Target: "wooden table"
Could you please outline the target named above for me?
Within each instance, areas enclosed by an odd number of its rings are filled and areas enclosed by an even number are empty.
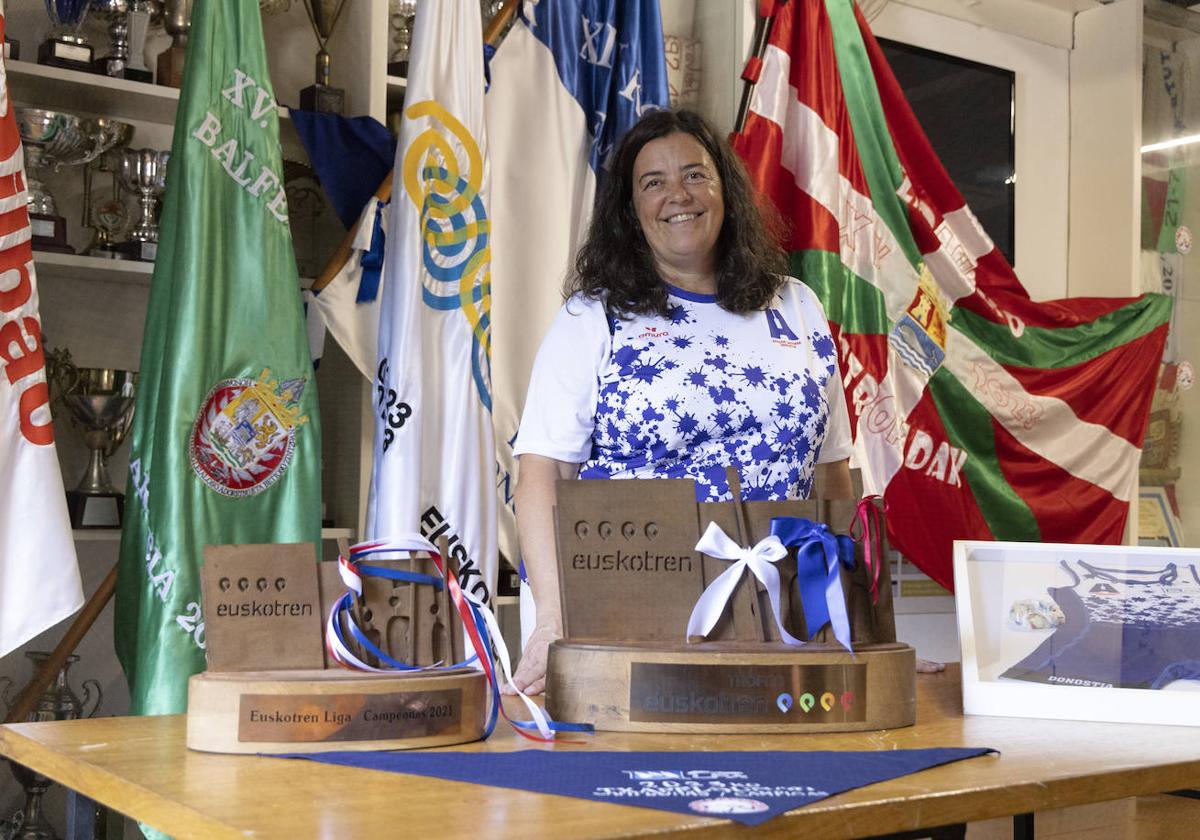
[[[471,838],[619,837],[686,833],[691,839],[744,834],[749,830],[723,820],[426,778],[335,767],[294,760],[194,753],[184,747],[183,716],[142,718],[112,718],[0,726],[0,754],[31,767],[94,800],[179,837],[218,837],[248,834],[265,838],[346,838],[396,836]],[[952,824],[1200,786],[1200,728],[1106,724],[962,716],[958,672],[953,667],[942,675],[918,675],[918,721],[915,727],[870,733],[779,736],[711,736],[599,733],[585,746],[561,745],[545,749],[590,750],[851,750],[959,746],[994,747],[1003,754],[967,760],[841,794],[788,813],[754,830],[762,837],[853,837]],[[487,742],[446,749],[494,752],[539,747],[500,727]]]

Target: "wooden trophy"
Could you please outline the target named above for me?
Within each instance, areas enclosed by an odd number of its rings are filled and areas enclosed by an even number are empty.
[[[190,18],[193,0],[166,0],[164,9],[163,20],[165,30],[172,38],[172,44],[158,56],[155,79],[157,85],[181,88],[184,68],[187,41],[190,28]]]
[[[549,648],[546,707],[555,718],[592,723],[598,730],[720,733],[857,731],[912,725],[915,720],[915,651],[896,641],[885,537],[879,533],[868,570],[862,543],[856,542],[853,568],[842,562],[835,577],[849,619],[851,651],[836,641],[829,624],[809,629],[799,591],[796,549],[775,565],[780,578],[779,621],[787,633],[805,642],[798,645],[783,642],[769,594],[747,569],[707,638],[686,638],[689,618],[700,595],[732,562],[700,554],[695,546],[712,521],[741,547],[752,547],[769,535],[773,517],[797,517],[827,524],[831,531],[845,533],[858,510],[855,500],[812,499],[803,501],[697,503],[691,480],[558,481],[556,523],[564,637]],[[734,499],[741,498],[736,471],[728,471]]]
[[[331,659],[322,631],[327,616],[347,592],[335,562],[313,563],[311,544],[246,546],[211,546],[206,549],[203,582],[206,649],[209,670],[189,679],[187,746],[195,750],[226,753],[309,753],[336,750],[391,750],[459,744],[483,738],[490,693],[485,675],[473,668],[375,672],[350,670]],[[463,661],[463,632],[445,586],[364,575],[362,597],[351,596],[350,614],[369,646],[348,632],[343,635],[354,656],[370,667],[386,667],[379,654],[411,666]],[[369,561],[370,566],[440,577],[430,558]]]

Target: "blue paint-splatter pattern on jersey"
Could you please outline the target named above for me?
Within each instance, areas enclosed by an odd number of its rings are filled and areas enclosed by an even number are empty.
[[[672,299],[667,319],[610,320],[613,343],[609,366],[601,371],[591,458],[581,467],[580,478],[654,477],[695,479],[698,501],[717,501],[731,498],[724,468],[730,464],[739,467],[744,498],[756,501],[807,497],[830,414],[824,390],[836,367],[834,342],[827,329],[810,332],[797,347],[782,351],[768,342],[741,342],[722,332],[705,330],[704,308],[717,304]],[[764,312],[746,314],[753,328],[769,329]]]

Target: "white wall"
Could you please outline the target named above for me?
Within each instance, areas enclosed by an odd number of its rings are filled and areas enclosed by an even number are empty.
[[[1068,184],[1070,132],[1069,109],[1069,50],[904,4],[891,1],[870,27],[879,36],[1015,72],[1015,162],[1016,166],[1015,213],[1016,272],[1033,299],[1061,298],[1067,294]],[[988,9],[1008,9],[1007,24],[1015,28],[1022,23],[1021,11],[1037,8],[1037,20],[1041,20],[1045,9],[1022,2],[993,2],[986,4]],[[977,7],[951,6],[966,13]]]
[[[1141,138],[1142,55],[1142,0],[1120,0],[1109,5],[1081,12],[1075,19],[1075,46],[1071,55],[1071,129],[1074,142],[1071,163],[1070,292],[1072,296],[1127,296],[1140,293],[1140,170],[1137,163]]]

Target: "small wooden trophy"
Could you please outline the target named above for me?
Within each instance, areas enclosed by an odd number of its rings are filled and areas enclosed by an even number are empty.
[[[166,33],[172,36],[172,44],[158,56],[155,81],[159,85],[180,88],[182,84],[186,47],[190,25],[190,18],[193,0],[166,0],[163,18]]]
[[[348,670],[332,660],[321,636],[325,619],[347,592],[334,562],[313,563],[312,545],[208,546],[202,575],[208,671],[189,679],[187,746],[194,750],[228,753],[296,753],[338,750],[391,750],[459,744],[483,738],[490,694],[484,673],[470,668],[375,672]],[[369,667],[383,667],[379,653],[415,666],[463,661],[463,640],[460,620],[453,612],[446,587],[368,576],[349,609],[364,641],[345,636],[356,657]],[[372,560],[370,565],[438,578],[431,559]]]

